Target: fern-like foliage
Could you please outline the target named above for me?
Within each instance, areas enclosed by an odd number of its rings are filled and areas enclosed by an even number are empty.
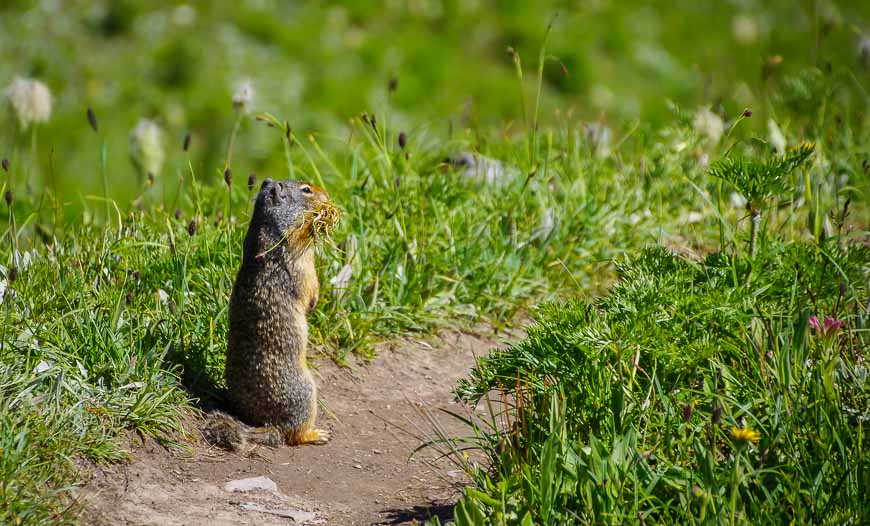
[[[747,200],[748,206],[751,210],[758,210],[764,201],[776,195],[789,190],[788,177],[795,169],[802,165],[811,157],[814,150],[814,145],[809,143],[803,143],[789,149],[785,154],[772,156],[764,161],[740,157],[726,157],[714,163],[710,170],[710,174],[730,184]]]

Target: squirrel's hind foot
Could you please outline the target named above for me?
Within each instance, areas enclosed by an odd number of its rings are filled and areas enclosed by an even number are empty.
[[[219,411],[215,411],[207,416],[205,424],[202,430],[202,434],[207,443],[229,451],[248,454],[258,445],[273,447],[279,446],[284,442],[281,431],[273,426],[268,426],[253,428],[247,426],[228,414]]]
[[[240,423],[230,416],[222,412],[216,411],[208,416],[204,426],[201,431],[203,436],[207,443],[229,451],[241,451],[247,444],[244,428]]]
[[[288,445],[324,445],[331,439],[331,432],[321,429],[312,429],[310,428],[301,430],[289,436],[288,437]]]

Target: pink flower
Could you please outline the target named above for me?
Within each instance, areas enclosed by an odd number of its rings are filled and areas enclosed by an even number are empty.
[[[811,327],[823,337],[833,336],[842,327],[843,322],[830,316],[825,316],[823,322],[819,322],[818,316],[814,315],[809,317],[808,322]]]

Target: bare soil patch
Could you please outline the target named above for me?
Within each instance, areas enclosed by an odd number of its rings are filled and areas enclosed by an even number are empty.
[[[456,381],[470,370],[475,358],[500,345],[499,339],[452,332],[426,341],[406,339],[381,347],[374,363],[345,369],[323,359],[318,364],[320,396],[330,411],[320,411],[320,426],[332,431],[332,440],[324,446],[257,448],[252,455],[242,455],[211,448],[201,442],[194,444],[192,453],[173,452],[151,441],[131,448],[133,461],[122,465],[94,467],[91,479],[82,492],[87,506],[86,522],[101,525],[202,525],[215,526],[245,524],[269,525],[302,523],[331,525],[412,524],[435,515],[449,519],[459,490],[469,481],[448,460],[435,461],[436,452],[429,449],[410,455],[421,442],[414,435],[432,434],[422,410],[434,412],[446,430],[459,437],[470,432],[461,422],[437,411],[441,408],[462,410],[451,393]],[[224,486],[232,480],[265,476],[275,482],[277,488],[242,492],[227,491]]]

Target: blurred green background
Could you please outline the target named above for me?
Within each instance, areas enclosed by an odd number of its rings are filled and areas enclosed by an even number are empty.
[[[54,95],[54,116],[37,130],[38,172],[30,183],[37,188],[51,178],[67,202],[84,202],[75,195],[101,194],[99,163],[101,140],[105,138],[112,197],[124,202],[139,194],[143,183],[129,163],[129,132],[143,116],[160,124],[168,158],[157,178],[173,182],[189,160],[199,177],[217,179],[223,168],[227,140],[235,121],[231,98],[239,83],[249,78],[255,89],[254,111],[268,111],[289,122],[299,137],[318,131],[327,147],[341,148],[349,133],[348,119],[373,111],[394,130],[405,130],[413,140],[423,136],[444,139],[464,128],[510,134],[526,129],[516,71],[508,46],[519,52],[525,74],[522,88],[528,115],[534,105],[538,54],[552,20],[542,87],[541,120],[544,125],[600,119],[619,131],[638,123],[655,125],[671,118],[668,100],[693,111],[705,104],[727,119],[750,107],[760,116],[747,125],[761,134],[766,128],[767,96],[788,75],[814,65],[823,74],[850,76],[855,99],[867,111],[870,2],[836,1],[675,0],[655,2],[601,0],[526,2],[423,0],[336,3],[239,0],[233,2],[4,0],[0,6],[0,82],[4,87],[16,76],[39,78],[48,85]],[[281,173],[283,162],[279,135],[249,118],[242,122],[232,163],[235,173]],[[0,133],[0,154],[21,170],[34,138],[9,116]],[[99,137],[88,128],[85,108],[93,107],[100,125]],[[183,138],[189,131],[193,138],[189,154],[181,152]]]

